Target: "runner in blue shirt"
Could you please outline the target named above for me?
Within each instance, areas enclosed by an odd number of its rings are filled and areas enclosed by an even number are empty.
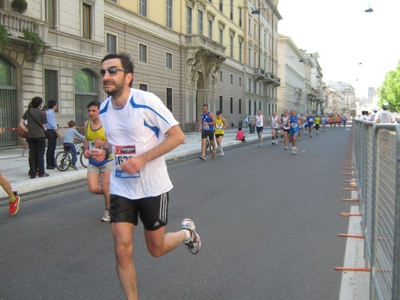
[[[312,133],[314,125],[314,122],[315,118],[311,112],[307,117],[308,127],[309,135],[311,139],[312,137]]]
[[[299,130],[299,123],[301,127],[302,125],[302,119],[297,115],[295,109],[292,109],[289,118],[290,125],[290,129],[289,133],[291,138],[292,148],[292,153],[295,154],[297,153],[297,146],[296,148],[297,142],[297,138]]]

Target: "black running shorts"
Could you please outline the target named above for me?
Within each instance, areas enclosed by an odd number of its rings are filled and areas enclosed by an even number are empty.
[[[110,216],[111,218],[110,223],[117,222],[127,222],[135,224],[133,225],[138,225],[138,216],[139,216],[146,230],[155,230],[167,224],[168,222],[168,210],[169,194],[165,193],[158,196],[138,199],[136,200],[132,200],[116,195],[110,195]]]

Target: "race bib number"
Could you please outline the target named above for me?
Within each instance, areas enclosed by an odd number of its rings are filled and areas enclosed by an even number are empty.
[[[216,128],[219,129],[223,129],[223,125],[221,124],[216,124]]]
[[[298,123],[291,123],[291,127],[293,128],[297,128],[298,127]]]
[[[210,128],[208,124],[204,124],[203,122],[203,130],[208,131]]]
[[[115,146],[114,149],[114,156],[116,169],[115,173],[115,177],[123,179],[128,178],[140,178],[140,171],[134,174],[131,174],[126,172],[121,169],[121,164],[126,161],[135,156],[136,154],[136,146],[134,145],[128,145],[126,146]]]

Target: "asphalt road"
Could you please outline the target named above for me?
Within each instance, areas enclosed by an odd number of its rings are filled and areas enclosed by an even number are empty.
[[[333,268],[343,264],[346,240],[338,237],[337,233],[347,231],[348,219],[339,216],[340,211],[349,211],[350,204],[339,201],[343,195],[343,163],[351,131],[343,129],[329,130],[311,139],[305,135],[299,143],[299,153],[295,155],[283,150],[283,145],[272,146],[269,140],[262,147],[252,144],[226,150],[224,157],[202,161],[195,157],[169,165],[170,176],[175,186],[170,195],[168,231],[179,230],[180,221],[187,216],[194,219],[203,243],[201,251],[194,256],[182,245],[172,252],[158,259],[152,258],[146,250],[141,224],[136,228],[134,238],[134,257],[138,274],[140,300],[181,299],[209,300],[220,299],[267,299],[280,300],[339,299],[341,274]],[[124,299],[116,274],[112,238],[109,225],[99,221],[103,211],[103,198],[91,194],[77,184],[58,191],[44,193],[23,202],[19,213],[12,217],[8,216],[7,207],[0,207],[0,300],[24,299]]]

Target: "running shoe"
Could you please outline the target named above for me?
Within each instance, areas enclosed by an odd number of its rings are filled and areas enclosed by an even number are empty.
[[[20,197],[18,194],[18,192],[14,191],[15,199],[17,199],[13,202],[10,201],[10,205],[9,212],[10,215],[14,215],[18,212],[21,198]]]
[[[293,147],[292,152],[292,154],[297,154],[297,148],[295,147]]]
[[[196,233],[195,229],[195,225],[193,221],[187,218],[182,220],[182,227],[180,227],[184,230],[188,230],[190,233],[190,238],[184,241],[185,245],[187,246],[189,251],[193,254],[197,254],[199,251],[201,247],[201,241],[200,236]]]
[[[204,160],[206,160],[206,156],[205,155],[201,155],[200,154],[199,159]]]
[[[75,165],[71,165],[70,167],[75,170],[79,170],[78,169]]]
[[[288,150],[288,147],[285,147],[284,150]]]
[[[103,214],[102,218],[101,219],[102,222],[110,222],[110,211],[107,209],[106,209]]]
[[[222,152],[218,155],[221,157],[224,156],[224,152]]]
[[[278,145],[278,140],[276,140],[276,145]]]
[[[216,154],[216,152],[214,150],[211,155],[212,159],[214,159]]]
[[[275,145],[275,141],[273,139],[272,144]]]

